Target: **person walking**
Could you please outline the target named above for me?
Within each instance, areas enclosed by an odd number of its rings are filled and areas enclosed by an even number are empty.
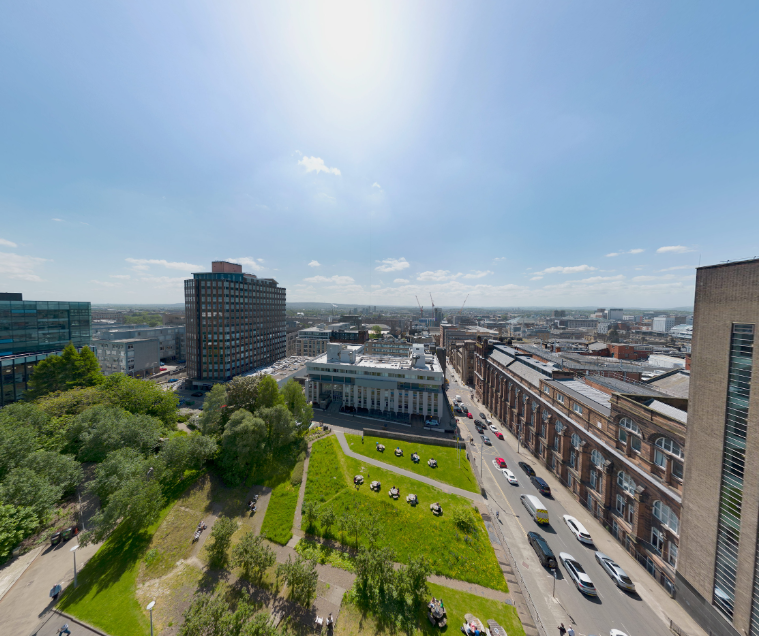
[[[66,634],[67,636],[71,636],[71,632],[69,628],[68,623],[64,623],[58,630],[58,633],[59,637],[62,635]]]
[[[558,625],[559,635],[562,637],[564,637],[565,636],[567,632],[565,627],[563,623],[561,623],[559,627]]]
[[[569,628],[567,632],[567,636],[572,636],[572,637],[576,634],[573,628],[574,627],[569,627]]]

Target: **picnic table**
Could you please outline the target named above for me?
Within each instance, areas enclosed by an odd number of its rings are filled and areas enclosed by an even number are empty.
[[[487,635],[483,625],[481,621],[470,613],[465,613],[465,622],[461,629],[466,635],[473,635],[477,634],[477,629],[480,635]]]
[[[363,476],[358,474],[354,478],[354,485],[363,484],[364,480]]]
[[[445,628],[447,624],[446,611],[441,599],[433,598],[431,602],[428,604],[429,612],[429,619],[432,624],[441,628]]]
[[[377,442],[376,443],[376,447],[377,451],[381,452],[385,451],[385,447],[384,445]]]
[[[395,450],[395,455],[401,457],[403,454],[403,452],[400,447],[397,447]]]
[[[430,510],[436,515],[441,515],[442,513],[442,509],[441,505],[437,502],[430,505]]]
[[[433,468],[435,468],[439,465],[437,465],[437,461],[434,459],[432,458],[428,460],[428,465]]]
[[[406,501],[410,503],[411,504],[417,504],[418,500],[417,501],[417,496],[414,494],[410,494],[406,497]]]
[[[389,496],[393,498],[394,499],[398,499],[399,497],[399,489],[397,488],[393,488],[389,490]]]
[[[372,483],[371,481],[370,487],[372,490],[376,490],[376,491],[380,490],[381,484],[379,481],[373,481]]]
[[[411,460],[416,463],[418,463],[420,459],[419,455],[416,453],[412,453],[411,456]]]

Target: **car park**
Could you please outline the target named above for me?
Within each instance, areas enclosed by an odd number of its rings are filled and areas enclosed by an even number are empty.
[[[511,471],[506,468],[505,467],[502,471],[502,472],[508,482],[513,485],[518,486],[519,486],[519,483],[515,476]]]
[[[562,552],[558,557],[561,562],[568,573],[572,581],[579,591],[586,595],[597,596],[597,591],[592,581],[577,560],[570,554]]]
[[[496,432],[498,431],[497,427],[491,424],[489,426],[490,431]]]
[[[543,537],[539,534],[535,532],[527,532],[527,538],[530,544],[535,551],[543,566],[552,569],[557,568],[557,562],[556,557]]]
[[[487,436],[483,435],[481,437],[485,445],[491,446],[492,444],[490,440]]]
[[[541,494],[547,496],[551,496],[551,490],[549,486],[545,480],[535,475],[534,475],[529,479],[532,483],[538,490]]]
[[[524,462],[519,462],[518,464],[521,469],[529,476],[531,477],[536,475],[534,471],[531,466]]]
[[[634,592],[636,588],[635,585],[622,568],[608,556],[599,551],[595,553],[595,557],[598,562],[616,584],[619,587],[627,591]]]
[[[504,468],[508,467],[506,462],[502,457],[498,457],[497,459],[496,457],[496,462],[499,468]]]
[[[592,538],[585,528],[577,519],[570,515],[566,514],[563,517],[565,523],[580,542],[587,544],[593,544]]]

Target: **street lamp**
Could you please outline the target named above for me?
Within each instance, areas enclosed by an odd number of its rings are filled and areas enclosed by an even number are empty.
[[[556,575],[556,570],[557,569],[554,568],[550,569],[553,576],[553,591],[552,596],[555,600],[555,595]]]
[[[150,635],[153,636],[153,631],[152,614],[152,610],[155,605],[155,601],[151,601],[147,606],[147,610],[149,610],[150,616]]]
[[[78,544],[70,549],[72,553],[73,557],[74,571],[74,586],[76,589],[77,585],[77,576],[76,557],[76,553],[75,553],[78,548],[80,548]]]

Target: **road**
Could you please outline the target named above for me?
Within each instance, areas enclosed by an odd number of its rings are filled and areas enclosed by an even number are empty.
[[[619,562],[640,589],[645,588],[639,584],[649,575],[610,550],[612,539],[600,525],[586,523],[580,514],[581,506],[568,511],[557,499],[541,496],[518,465],[519,461],[526,462],[548,481],[552,491],[564,489],[557,481],[548,479],[536,460],[526,451],[518,454],[515,439],[497,422],[493,423],[506,435],[506,440],[500,440],[487,430],[492,446],[482,445],[473,420],[464,417],[459,419],[477,443],[472,447],[492,509],[498,510],[503,533],[513,553],[546,630],[550,634],[562,622],[568,627],[573,625],[577,634],[592,634],[607,635],[611,629],[618,629],[630,635],[664,635],[670,632],[662,617],[651,608],[650,599],[621,591],[611,580],[595,559],[594,552],[600,550]],[[596,586],[598,597],[589,597],[579,592],[560,563],[555,576],[542,566],[526,538],[527,531],[534,531],[543,536],[557,557],[560,552],[569,553],[581,564]],[[548,508],[550,524],[545,526],[537,525],[519,500],[522,493],[538,496]],[[569,530],[561,517],[568,513],[580,519],[600,547],[583,545]],[[471,389],[460,384],[454,372],[448,367],[450,386],[448,393],[451,398],[458,394],[476,419],[481,411],[470,398]],[[494,460],[501,456],[519,481],[519,487],[508,484]]]

